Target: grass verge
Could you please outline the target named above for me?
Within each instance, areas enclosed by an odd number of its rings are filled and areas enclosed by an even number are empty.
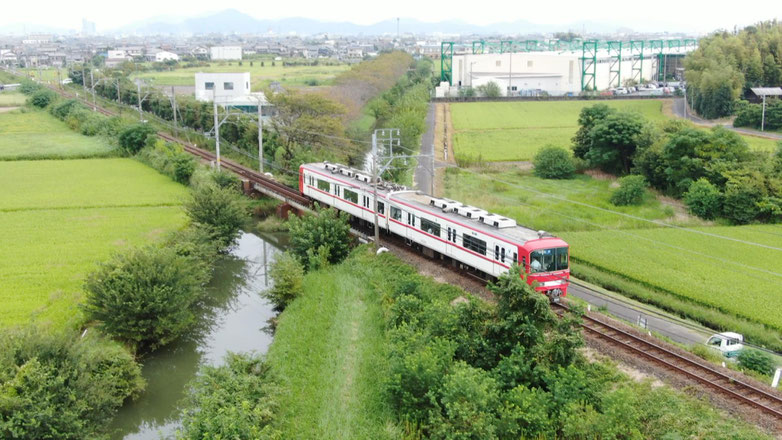
[[[359,264],[361,257],[354,256],[345,263],[309,274],[304,279],[304,293],[281,313],[274,342],[268,352],[268,361],[285,391],[280,400],[280,416],[283,438],[321,438],[378,439],[398,437],[393,419],[393,413],[386,398],[385,383],[389,369],[387,358],[382,302],[382,296],[374,283],[384,278],[382,269]],[[360,248],[356,253],[367,252],[366,248]]]

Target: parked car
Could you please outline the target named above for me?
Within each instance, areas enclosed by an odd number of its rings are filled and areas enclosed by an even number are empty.
[[[728,358],[732,358],[737,356],[743,348],[743,335],[732,332],[724,332],[722,333],[714,334],[707,340],[706,344],[707,346],[720,352],[724,356]]]

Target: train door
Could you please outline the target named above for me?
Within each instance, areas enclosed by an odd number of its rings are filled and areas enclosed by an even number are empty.
[[[455,253],[455,248],[453,244],[456,242],[456,230],[448,225],[447,230],[447,235],[446,254],[452,257]]]

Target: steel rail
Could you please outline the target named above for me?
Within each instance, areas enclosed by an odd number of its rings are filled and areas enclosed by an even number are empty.
[[[590,316],[584,314],[582,326],[585,330],[629,351],[640,355],[654,362],[725,394],[734,399],[760,409],[778,419],[782,419],[782,397],[779,396],[727,375],[704,363],[698,362],[641,337]],[[566,310],[569,308],[563,304],[553,305]],[[717,382],[724,382],[731,385],[733,389]],[[752,394],[756,396],[758,400],[751,398]],[[709,380],[708,375],[715,377]],[[661,355],[672,359],[664,359]],[[760,401],[765,399],[766,403]]]

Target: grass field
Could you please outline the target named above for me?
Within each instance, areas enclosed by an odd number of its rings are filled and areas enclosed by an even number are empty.
[[[278,419],[282,421],[283,438],[298,439],[379,439],[400,437],[393,421],[393,412],[387,401],[385,390],[388,368],[381,294],[367,280],[382,279],[379,273],[349,261],[344,264],[308,274],[304,279],[305,292],[281,314],[274,341],[266,357],[285,391],[280,398],[280,414]]]
[[[348,64],[336,65],[296,66],[282,66],[282,62],[278,61],[273,67],[270,60],[265,60],[263,68],[260,61],[254,61],[251,67],[249,61],[243,61],[240,67],[237,62],[212,63],[209,67],[179,68],[172,71],[165,71],[161,72],[151,71],[139,73],[134,76],[148,80],[154,85],[172,86],[195,86],[194,74],[200,72],[251,72],[251,89],[255,92],[267,86],[273,81],[279,81],[283,87],[301,87],[313,85],[329,85],[336,75],[350,68]]]
[[[569,149],[572,144],[571,140],[578,128],[578,116],[582,108],[596,104],[596,101],[569,101],[557,102],[533,101],[531,102],[501,102],[455,103],[451,104],[452,121],[455,133],[453,141],[457,158],[464,159],[470,158],[474,160],[479,157],[485,161],[521,161],[530,160],[541,147],[551,144]],[[650,121],[657,122],[665,120],[662,100],[607,100],[602,102],[620,110],[637,112]],[[754,136],[741,135],[753,151],[775,151],[778,141]]]
[[[0,114],[0,161],[9,160],[51,158],[71,158],[112,155],[114,148],[106,140],[99,137],[88,137],[72,131],[66,124],[44,111],[25,111],[21,109],[10,112]]]
[[[455,131],[454,146],[457,157],[481,157],[486,161],[509,161],[530,160],[541,146],[550,144],[569,148],[571,138],[578,129],[578,115],[582,108],[595,104],[595,101],[573,101],[555,102],[537,101],[535,102],[497,102],[457,103],[451,104],[452,123]],[[658,100],[617,100],[615,101],[602,101],[612,107],[627,111],[635,111],[652,121],[660,121],[665,119],[662,110],[662,102]]]
[[[568,231],[599,230],[604,227],[615,228],[649,228],[648,222],[597,210],[580,209],[573,206],[573,202],[581,202],[649,220],[670,220],[676,213],[673,207],[664,205],[649,193],[641,205],[618,207],[611,204],[612,181],[597,179],[584,175],[578,175],[572,180],[548,180],[535,177],[528,171],[498,170],[493,172],[489,169],[473,172],[469,172],[452,169],[446,173],[445,192],[446,197],[476,205],[494,212],[514,218],[520,223],[533,228],[559,232]],[[690,223],[701,224],[697,219],[687,217],[682,219]],[[547,196],[542,193],[552,194]]]
[[[0,327],[25,324],[31,322],[51,325],[58,328],[78,325],[82,319],[77,304],[81,297],[83,277],[113,252],[127,246],[146,243],[160,236],[163,232],[180,226],[184,221],[184,215],[180,207],[157,207],[72,209],[58,210],[32,210],[0,213],[0,287],[0,301],[3,305],[3,312],[0,316]]]
[[[26,96],[21,93],[17,92],[9,92],[0,92],[0,107],[11,107],[20,106],[24,104],[26,100]]]
[[[782,298],[779,294],[779,286],[782,281],[782,261],[780,251],[680,230],[656,228],[647,230],[615,231],[566,232],[561,235],[569,242],[574,260],[587,262],[594,267],[632,279],[644,285],[665,291],[690,300],[715,307],[722,311],[770,326],[782,332]],[[782,246],[782,226],[776,225],[717,227],[699,228],[704,232],[740,239],[778,248]]]
[[[23,324],[32,321],[60,327],[77,325],[82,319],[77,306],[84,275],[115,251],[127,246],[146,243],[183,224],[185,217],[180,206],[187,193],[187,189],[132,159],[87,159],[77,160],[0,161],[0,224],[0,300],[4,305],[0,326]]]
[[[110,207],[171,206],[181,205],[186,193],[181,185],[139,162],[128,159],[113,158],[113,159],[52,160],[32,161],[10,161],[0,162],[0,188],[6,189],[0,193],[0,212],[7,211],[47,209]]]

